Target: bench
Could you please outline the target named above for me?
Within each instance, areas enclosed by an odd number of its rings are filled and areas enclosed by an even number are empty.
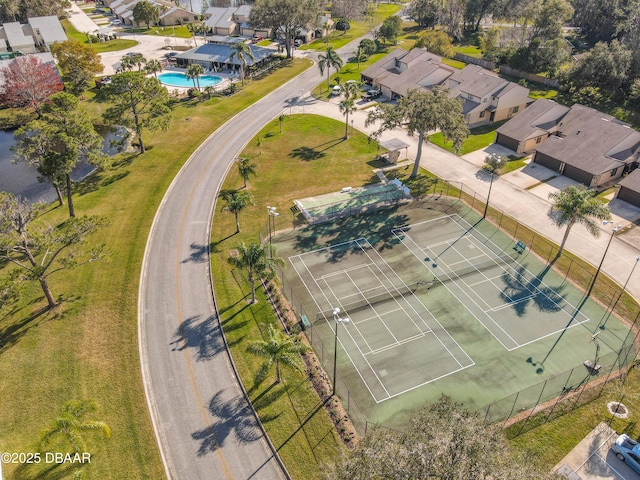
[[[518,240],[515,244],[513,248],[517,253],[522,254],[526,249],[526,244],[520,240]]]
[[[301,315],[300,319],[301,323],[301,327],[303,331],[310,327],[311,327],[311,325],[306,315]]]

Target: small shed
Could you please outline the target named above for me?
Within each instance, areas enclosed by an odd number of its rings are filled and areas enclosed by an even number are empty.
[[[396,138],[394,138],[383,142],[380,142],[380,146],[388,151],[387,155],[387,159],[388,163],[393,164],[397,164],[400,152],[404,147],[405,151],[405,156],[408,156],[408,150],[409,144],[408,144],[401,140]]]

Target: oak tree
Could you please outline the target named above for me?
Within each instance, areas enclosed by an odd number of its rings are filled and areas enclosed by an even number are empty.
[[[104,68],[99,55],[90,47],[74,40],[68,40],[64,42],[54,43],[51,47],[51,52],[58,62],[58,66],[61,72],[69,90],[76,95],[80,95],[88,89],[93,77],[103,72]]]

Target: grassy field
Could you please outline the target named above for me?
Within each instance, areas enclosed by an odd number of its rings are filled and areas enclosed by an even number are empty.
[[[255,205],[240,213],[241,233],[234,236],[235,226],[233,215],[226,213],[216,213],[212,233],[212,269],[221,319],[244,385],[250,386],[261,359],[245,353],[247,342],[261,338],[265,331],[265,322],[275,322],[275,317],[262,292],[256,305],[247,305],[248,284],[243,272],[233,270],[226,262],[231,249],[235,249],[240,242],[259,242],[259,232],[265,232],[267,205],[275,206],[281,214],[276,220],[276,230],[292,228],[292,217],[288,211],[294,199],[325,192],[331,189],[330,185],[360,185],[371,181],[373,174],[369,163],[376,155],[376,145],[368,143],[366,135],[355,132],[347,141],[343,141],[344,123],[312,115],[298,115],[286,119],[283,125],[283,133],[279,134],[279,121],[270,122],[248,145],[242,156],[252,158],[257,166],[257,177],[250,179],[248,187],[255,196]],[[303,375],[285,370],[283,384],[274,386],[267,380],[260,388],[250,388],[249,393],[276,447],[295,478],[318,478],[321,471],[317,464],[329,461],[342,449],[333,429],[327,430],[328,415],[323,408],[319,408],[319,399]],[[232,168],[222,189],[234,189],[243,186],[236,169]],[[262,138],[261,154],[256,144],[257,138]],[[299,431],[301,418],[308,420]]]
[[[92,479],[163,479],[164,473],[151,427],[141,382],[137,338],[137,303],[140,265],[150,225],[167,186],[190,154],[211,132],[233,115],[308,67],[311,62],[299,60],[258,82],[250,82],[238,95],[223,99],[216,98],[200,103],[177,103],[173,105],[173,120],[169,132],[145,133],[146,143],[151,147],[144,156],[122,155],[112,170],[93,175],[76,187],[75,204],[78,215],[95,214],[108,218],[112,223],[99,234],[112,253],[111,260],[94,263],[69,273],[62,272],[51,277],[50,284],[54,294],[64,301],[55,311],[42,311],[46,303],[38,286],[30,285],[17,305],[0,313],[0,375],[3,379],[0,400],[5,412],[12,412],[0,419],[0,447],[3,451],[28,452],[35,449],[39,431],[48,425],[69,399],[94,399],[100,408],[92,417],[106,422],[113,431],[109,440],[87,435],[89,451],[93,454],[91,464],[85,468]],[[46,470],[46,465],[16,470],[15,465],[4,465],[4,478],[29,479],[56,479],[71,474],[62,467]],[[51,208],[42,220],[54,225],[66,219],[68,211],[64,208]],[[92,109],[95,113],[105,107],[99,104]]]

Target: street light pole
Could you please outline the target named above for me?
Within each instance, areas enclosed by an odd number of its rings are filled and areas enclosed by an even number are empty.
[[[494,154],[490,154],[487,160],[487,165],[491,166],[490,174],[491,176],[490,181],[490,185],[485,206],[483,215],[483,219],[486,218],[489,206],[489,202],[492,186],[494,179],[495,172],[500,168],[503,162],[503,158],[499,155]]]
[[[272,236],[271,219],[273,216],[273,230],[275,230],[275,218],[279,215],[276,210],[276,207],[268,206],[267,205],[268,217],[268,225],[269,243],[271,247],[272,241]]]
[[[335,322],[334,350],[334,364],[333,375],[332,392],[331,396],[334,396],[336,391],[337,364],[337,356],[338,334],[338,324],[342,323],[346,324],[350,322],[350,319],[346,317],[341,319],[339,316],[340,310],[339,306],[333,309],[333,314]]]
[[[587,293],[587,296],[589,296],[596,282],[599,273],[601,269],[611,243],[614,236],[622,227],[622,225],[618,225],[612,229],[612,232],[609,239],[603,255],[601,260],[598,266],[594,276],[591,284]],[[603,225],[612,224],[614,221],[602,221]]]

